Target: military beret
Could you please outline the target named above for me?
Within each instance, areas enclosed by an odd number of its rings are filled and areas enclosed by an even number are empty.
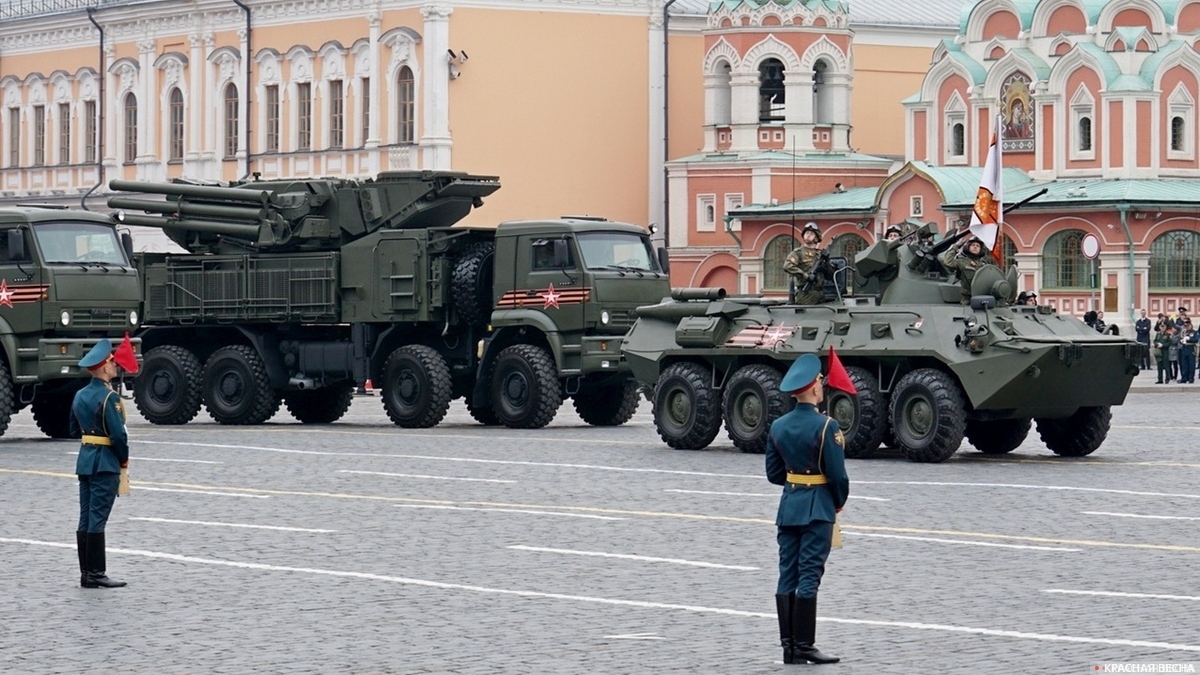
[[[77,363],[80,367],[88,369],[98,366],[106,362],[111,355],[113,350],[111,342],[108,338],[103,338]]]
[[[805,354],[794,361],[782,381],[780,387],[781,391],[788,393],[806,389],[815,382],[821,370],[821,363],[819,358],[812,354]]]

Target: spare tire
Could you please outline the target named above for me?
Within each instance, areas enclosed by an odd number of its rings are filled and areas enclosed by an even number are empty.
[[[451,289],[452,306],[461,322],[469,324],[486,324],[490,318],[492,308],[493,266],[495,247],[493,242],[478,242],[468,246],[455,265],[452,276]]]

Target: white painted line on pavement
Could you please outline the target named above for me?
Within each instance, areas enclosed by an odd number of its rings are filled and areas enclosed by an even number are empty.
[[[545,515],[616,521],[625,519],[618,517],[572,513],[522,509],[495,508],[428,505],[395,504],[397,508],[429,509],[444,510],[491,512],[513,513]]]
[[[1146,599],[1160,599],[1177,600],[1200,601],[1200,596],[1192,596],[1161,594],[1148,594],[1121,592],[1087,591],[1079,590],[1056,589],[1044,589],[1043,592],[1058,594],[1101,596],[1133,598]]]
[[[1057,491],[1076,491],[1160,497],[1171,497],[1193,499],[1200,499],[1200,494],[1167,493],[1068,486],[1038,485],[994,483],[947,482],[931,481],[890,481],[856,480],[854,484],[892,485],[941,486],[964,487],[984,487],[1026,489]]]
[[[673,493],[724,496],[747,497],[779,497],[779,493],[747,493],[693,490],[675,489],[664,489],[664,492]],[[873,501],[891,501],[890,499],[874,497],[858,496],[852,495],[848,498],[853,499]]]
[[[756,571],[761,568],[751,566],[731,565],[681,559],[656,557],[627,554],[619,554],[599,552],[537,547],[518,545],[512,545],[505,548],[513,550],[536,552],[555,553],[568,555],[589,556],[630,560],[646,562],[659,562],[707,568],[752,571]]]
[[[337,473],[381,476],[407,478],[438,480],[446,480],[472,482],[505,483],[514,483],[518,482],[514,480],[471,478],[411,474],[350,470],[338,470]]]
[[[700,477],[731,478],[765,480],[761,474],[734,474],[646,468],[568,463],[542,462],[472,458],[378,453],[336,452],[259,446],[227,445],[204,443],[153,441],[130,441],[133,443],[242,450],[254,450],[287,454],[341,457],[366,457],[390,459],[406,459],[504,465],[586,469],[620,472],[693,476]]]
[[[756,612],[715,607],[663,603],[467,585],[369,573],[311,568],[289,567],[256,563],[202,558],[152,551],[114,548],[108,548],[109,553],[138,556],[178,562],[277,572],[284,572],[384,582],[447,590],[457,590],[486,594],[536,598],[648,609],[674,610],[686,612],[778,620],[776,613]],[[923,630],[1029,640],[1083,644],[1097,644],[1166,650],[1200,652],[1200,645],[1180,644],[1135,640],[1073,636],[915,622],[841,618],[818,616],[817,621],[828,623]],[[0,543],[20,544],[68,549],[75,549],[77,544],[0,537]]]
[[[1094,515],[1118,517],[1148,519],[1169,520],[1200,521],[1200,517],[1176,516],[1144,515],[1127,513],[1101,512],[1083,511],[1082,514],[1089,515]]]
[[[856,532],[849,529],[854,526],[843,526],[843,534],[848,535],[867,537],[897,539],[953,544],[1018,549],[1072,552],[1078,552],[1082,549],[1031,545],[1004,544],[985,542],[978,542],[936,538]]]
[[[265,499],[270,497],[270,495],[262,495],[239,493],[203,490],[181,489],[138,486],[134,489],[138,491],[152,491],[182,493],[202,494],[218,496],[244,497]]]
[[[199,521],[144,517],[130,517],[126,520],[135,521],[180,524],[187,524],[239,528],[260,529],[282,531],[316,533],[334,533],[338,530],[289,527],[216,522],[212,521]]]
[[[604,636],[605,639],[617,639],[640,640],[666,640],[666,637],[658,636],[654,633],[633,633],[635,634],[614,635]]]
[[[218,465],[224,462],[207,460],[181,459],[157,458],[135,456],[131,459],[135,462],[140,462],[144,461],[151,462],[195,463],[202,464],[211,464]],[[79,455],[77,451],[64,453],[73,456]]]

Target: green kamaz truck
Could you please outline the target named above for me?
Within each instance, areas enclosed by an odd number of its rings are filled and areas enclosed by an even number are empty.
[[[196,417],[202,404],[220,424],[258,424],[272,417],[282,403],[302,423],[330,423],[345,414],[356,388],[371,380],[394,424],[421,429],[439,424],[454,399],[463,398],[477,422],[535,429],[549,424],[566,396],[588,424],[621,425],[637,407],[638,388],[619,349],[639,306],[658,302],[670,292],[664,261],[642,228],[583,216],[504,223],[495,228],[452,227],[500,186],[497,178],[454,172],[385,172],[372,180],[324,179],[249,181],[226,186],[112,181],[111,188],[128,193],[107,200],[119,223],[160,228],[188,254],[142,253],[138,262],[144,285],[143,370],[135,382],[135,401],[143,417],[156,424],[183,424]]]
[[[8,429],[12,414],[30,405],[37,427],[52,438],[68,438],[68,417],[73,396],[88,380],[89,374],[76,364],[102,337],[117,340],[138,327],[141,290],[138,274],[131,262],[129,236],[119,237],[111,219],[103,215],[82,211],[32,205],[0,208],[0,417],[0,436]]]

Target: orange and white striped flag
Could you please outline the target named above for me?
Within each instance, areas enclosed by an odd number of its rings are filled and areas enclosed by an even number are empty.
[[[999,248],[999,228],[1003,213],[1002,194],[1002,153],[1001,149],[1002,131],[1002,117],[998,114],[992,135],[990,148],[985,164],[973,210],[969,228],[973,234],[983,242],[986,249],[992,252],[993,257],[999,261],[1002,254]]]

